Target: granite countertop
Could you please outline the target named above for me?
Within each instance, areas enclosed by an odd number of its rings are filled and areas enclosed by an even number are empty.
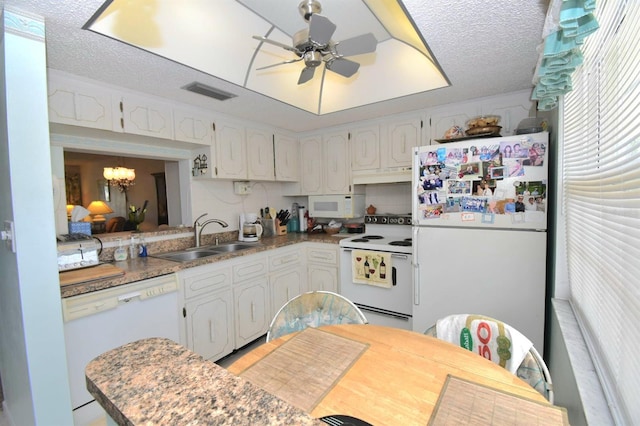
[[[186,262],[177,262],[151,257],[137,258],[119,262],[113,262],[113,264],[124,271],[124,275],[108,278],[61,286],[61,297],[66,298],[109,288],[176,272],[185,269],[208,264],[257,253],[303,242],[316,242],[338,244],[342,236],[347,237],[354,236],[349,234],[343,234],[336,236],[323,233],[319,234],[289,234],[281,236],[262,238],[258,247],[232,253],[228,253]]]
[[[189,425],[193,424],[214,425],[220,424],[253,425],[325,425],[322,421],[316,419],[240,377],[236,376],[214,363],[206,360],[184,347],[168,339],[162,338],[149,338],[130,343],[107,352],[92,360],[85,369],[88,390],[118,425]]]

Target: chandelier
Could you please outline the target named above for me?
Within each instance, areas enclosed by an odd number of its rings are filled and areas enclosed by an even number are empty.
[[[103,171],[103,175],[106,180],[108,180],[110,185],[118,188],[122,193],[130,186],[134,185],[135,175],[135,170],[122,167],[114,167],[116,168],[105,167]]]

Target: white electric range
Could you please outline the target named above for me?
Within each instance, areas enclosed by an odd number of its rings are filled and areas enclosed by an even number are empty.
[[[341,271],[340,283],[341,293],[361,309],[371,324],[390,326],[410,330],[412,329],[412,309],[413,291],[411,225],[411,215],[390,215],[365,215],[366,232],[340,241]],[[386,268],[391,274],[390,279],[391,283],[390,287],[384,287],[354,282],[354,257],[356,249],[360,253],[370,251],[372,255],[376,252],[389,253],[391,264]]]

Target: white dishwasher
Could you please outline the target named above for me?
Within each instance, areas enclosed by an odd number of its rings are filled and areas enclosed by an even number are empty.
[[[62,299],[67,360],[74,420],[75,426],[81,426],[102,423],[106,417],[101,407],[87,391],[85,377],[85,368],[88,363],[100,354],[127,343],[150,337],[166,337],[179,343],[179,333],[180,309],[178,305],[178,285],[175,273],[108,289]]]

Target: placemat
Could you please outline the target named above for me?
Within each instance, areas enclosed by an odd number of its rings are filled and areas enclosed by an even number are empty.
[[[428,425],[436,426],[445,425],[517,425],[528,426],[533,424],[554,425],[569,425],[567,412],[565,408],[538,402],[449,375],[430,419]]]
[[[259,386],[270,393],[307,412],[311,412],[315,407],[333,387],[342,376],[370,345],[313,328],[307,328],[240,374],[244,378]]]

